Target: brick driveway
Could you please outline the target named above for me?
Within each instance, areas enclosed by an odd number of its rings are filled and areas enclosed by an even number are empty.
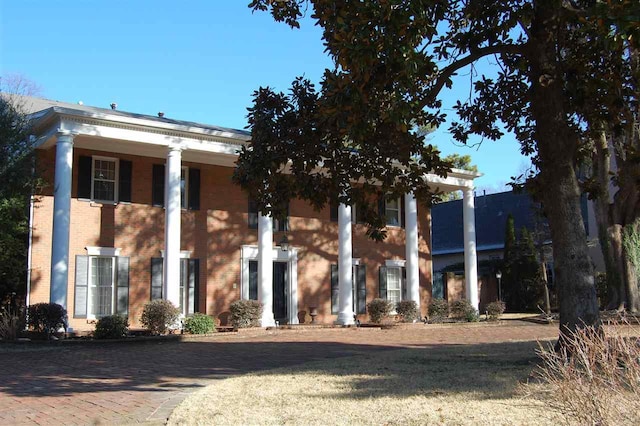
[[[163,424],[175,406],[191,392],[216,380],[233,375],[319,360],[408,347],[422,347],[437,344],[451,345],[551,339],[557,336],[557,326],[536,325],[517,321],[510,321],[499,325],[418,326],[391,330],[358,329],[281,330],[274,332],[224,333],[208,338],[136,342],[27,344],[0,346],[0,424],[128,424],[148,421]]]

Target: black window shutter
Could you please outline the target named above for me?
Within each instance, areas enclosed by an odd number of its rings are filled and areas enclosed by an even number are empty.
[[[335,222],[339,221],[338,220],[338,203],[333,203],[333,201],[330,205],[330,221]]]
[[[80,156],[78,166],[78,177],[77,194],[77,198],[82,199],[91,199],[92,169],[92,156]]]
[[[386,202],[384,196],[381,194],[379,194],[378,199],[378,213],[381,217],[386,218]],[[385,222],[386,224],[386,220],[385,218]]]
[[[153,300],[158,299],[162,299],[163,295],[163,258],[151,258],[151,284],[150,299]]]
[[[331,264],[331,314],[338,314],[339,308],[338,302],[339,296],[338,271],[338,264]]]
[[[131,202],[132,184],[132,162],[127,160],[120,160],[119,163],[119,198],[118,196],[120,202]]]
[[[128,313],[129,295],[129,281],[130,257],[117,257],[117,274],[116,303],[116,313],[125,315]]]
[[[165,166],[160,164],[154,164],[152,172],[152,206],[163,207],[164,205],[164,200],[165,178]]]
[[[356,270],[357,290],[357,314],[366,314],[366,265],[358,265]]]
[[[199,311],[199,259],[189,259],[189,288],[188,292],[189,296],[188,314],[192,314]]]
[[[200,169],[189,167],[189,177],[188,181],[189,185],[188,193],[189,201],[189,209],[194,210],[200,210]]]
[[[87,318],[88,281],[89,256],[77,255],[75,263],[75,287],[74,308],[74,312],[73,316],[76,318]]]
[[[402,279],[401,284],[401,300],[408,300],[407,292],[406,271],[406,267],[402,267],[401,270],[401,275]]]
[[[399,207],[400,221],[400,226],[405,229],[405,195],[403,195],[400,199]]]
[[[385,266],[381,266],[379,272],[379,297],[386,300],[387,298],[387,267]]]
[[[249,197],[248,204],[248,228],[251,229],[257,229],[258,227],[258,216],[257,205],[255,201],[250,198]]]
[[[249,300],[258,300],[258,261],[249,261]]]

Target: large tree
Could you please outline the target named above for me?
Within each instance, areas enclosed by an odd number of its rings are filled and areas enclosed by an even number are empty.
[[[500,68],[494,77],[482,75],[473,83],[473,95],[462,99],[455,106],[459,121],[450,127],[455,139],[465,144],[472,134],[495,141],[503,135],[502,126],[516,135],[525,155],[530,155],[539,172],[531,187],[538,188],[550,225],[559,293],[561,331],[600,323],[593,274],[580,207],[581,186],[576,173],[583,143],[581,136],[582,122],[573,109],[567,84],[593,56],[584,46],[572,44],[572,35],[585,24],[586,17],[603,13],[594,2],[575,2],[556,0],[513,0],[489,2],[482,0],[408,0],[367,2],[343,0],[276,1],[255,0],[249,5],[255,10],[269,10],[275,19],[296,27],[306,7],[311,6],[316,23],[322,27],[325,47],[335,62],[335,69],[325,71],[320,92],[308,97],[299,95],[300,80],[288,99],[297,105],[278,109],[282,102],[269,90],[260,93],[250,114],[254,151],[245,151],[239,161],[238,181],[247,188],[254,183],[271,188],[259,194],[261,206],[268,210],[274,188],[284,181],[289,195],[307,195],[311,190],[317,206],[336,193],[344,194],[347,202],[352,178],[378,179],[394,189],[421,188],[421,174],[425,167],[439,163],[433,152],[420,157],[428,159],[414,168],[411,160],[421,149],[421,141],[411,137],[411,123],[436,126],[444,122],[440,98],[442,89],[451,86],[453,76],[484,58],[491,58]],[[302,174],[323,168],[330,170],[317,181]],[[605,75],[584,75],[579,84],[590,84]],[[396,160],[400,167],[380,169],[374,165]],[[273,100],[271,112],[256,119],[268,100]],[[286,178],[280,173],[291,160],[293,173]],[[572,56],[572,67],[566,67],[569,51]],[[262,166],[262,171],[250,171],[249,166]]]

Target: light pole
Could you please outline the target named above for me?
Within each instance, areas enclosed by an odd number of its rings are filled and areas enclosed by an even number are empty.
[[[498,270],[495,275],[498,282],[498,300],[501,301],[502,301],[501,282],[502,274],[500,270]]]

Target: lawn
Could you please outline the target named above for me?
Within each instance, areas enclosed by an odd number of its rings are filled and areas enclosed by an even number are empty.
[[[537,425],[554,424],[553,414],[542,401],[522,396],[519,384],[526,382],[538,359],[534,351],[536,342],[507,342],[509,343],[466,345],[441,345],[389,351],[374,354],[309,363],[291,368],[281,369],[224,379],[191,395],[175,409],[168,424],[309,424],[314,425],[353,424],[404,425],[423,424],[464,425]]]

